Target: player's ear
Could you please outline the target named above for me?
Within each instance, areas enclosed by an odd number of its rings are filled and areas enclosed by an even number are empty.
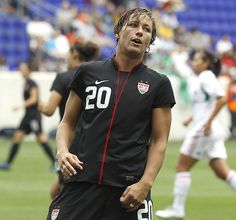
[[[119,38],[119,34],[117,33],[115,34],[116,42],[118,42]]]
[[[75,60],[79,60],[79,55],[77,54],[73,56],[74,61]]]
[[[78,60],[79,58],[79,54],[77,52],[73,52],[75,53],[72,53],[72,59],[74,60]]]

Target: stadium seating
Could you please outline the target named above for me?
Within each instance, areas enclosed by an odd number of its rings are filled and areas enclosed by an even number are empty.
[[[26,22],[21,19],[21,18],[14,16],[1,16],[0,19],[0,55],[1,55],[6,58],[6,62],[9,67],[9,68],[13,70],[17,68],[20,62],[25,61],[29,58],[29,38],[26,32]]]
[[[188,29],[193,27],[198,29],[209,34],[215,38],[217,41],[222,35],[226,34],[230,35],[233,42],[236,42],[236,0],[216,0],[218,1],[212,0],[185,0],[186,7],[186,11],[177,13],[178,18],[180,23],[181,23]]]
[[[177,16],[180,23],[184,25],[187,29],[196,28],[213,36],[216,41],[222,37],[222,35],[226,34],[230,35],[233,42],[236,42],[236,0],[184,0],[186,6],[186,10],[182,12],[177,12]],[[6,58],[7,64],[10,68],[12,70],[16,69],[19,63],[28,59],[29,57],[29,38],[26,32],[26,21],[14,15],[6,16],[0,15],[0,54]],[[52,1],[40,0],[42,1],[28,3],[28,14],[31,18],[40,17],[48,20],[55,26],[55,14],[57,9],[61,4],[61,0],[50,0]],[[69,0],[70,3],[76,5],[79,11],[82,10],[92,10],[92,6],[88,4],[88,1],[84,0]],[[110,56],[110,49],[114,49],[107,46],[101,49],[101,58],[103,59]],[[151,8],[155,8],[158,7],[156,0],[138,1],[146,4],[145,5]],[[106,8],[101,6],[97,9],[97,13],[105,14]],[[108,37],[114,38],[114,35]]]

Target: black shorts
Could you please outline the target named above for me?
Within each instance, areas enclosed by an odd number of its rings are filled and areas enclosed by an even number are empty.
[[[27,134],[30,134],[32,132],[36,134],[37,135],[42,133],[41,114],[40,116],[40,114],[28,115],[30,114],[25,114],[25,115],[21,122],[19,128],[18,126],[18,130],[22,130],[23,131]]]
[[[125,189],[117,187],[100,185],[91,183],[70,182],[65,184],[62,190],[50,205],[47,220],[113,220],[153,220],[152,207],[152,202],[149,193],[146,199],[139,208],[138,210],[131,212],[127,212],[126,209],[122,208],[120,202],[120,198]]]

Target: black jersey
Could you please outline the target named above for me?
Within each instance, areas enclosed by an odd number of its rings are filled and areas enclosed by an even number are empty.
[[[31,79],[27,79],[24,86],[24,90],[23,97],[24,95],[24,100],[26,100],[30,98],[30,93],[31,89],[35,88],[37,91],[37,102],[34,104],[25,108],[25,114],[18,128],[18,129],[23,131],[27,134],[33,132],[38,135],[38,134],[42,133],[41,116],[41,115],[37,108],[38,100],[39,99],[38,94],[38,87],[36,83],[36,82]]]
[[[68,181],[82,181],[123,187],[139,180],[142,176],[145,168],[151,131],[152,109],[160,107],[171,107],[175,104],[175,100],[172,88],[169,79],[164,75],[158,73],[148,68],[143,64],[138,65],[129,73],[120,71],[113,59],[105,61],[90,62],[81,65],[71,85],[71,89],[75,91],[82,100],[82,109],[79,126],[80,133],[77,137],[77,147],[72,153],[78,154],[79,159],[84,162],[83,171],[78,171],[76,176],[74,176]]]
[[[25,83],[24,88],[24,92],[23,97],[24,95],[24,100],[27,100],[30,96],[30,90],[34,88],[36,88],[38,91],[38,87],[36,83],[32,79],[28,79]],[[28,107],[26,107],[26,113],[34,113],[38,112],[37,107],[37,103],[35,103],[35,104]],[[38,97],[37,98],[38,100]]]
[[[66,72],[57,74],[57,75],[51,87],[50,91],[54,91],[53,90],[59,93],[62,97],[62,99],[59,105],[59,112],[61,120],[62,118],[63,117],[66,103],[67,100],[69,95],[70,89],[69,87],[76,72],[77,68],[75,68],[71,70]]]

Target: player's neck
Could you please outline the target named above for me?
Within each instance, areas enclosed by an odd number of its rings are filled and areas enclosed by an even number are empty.
[[[134,57],[136,58],[129,57],[125,55],[117,54],[114,58],[119,67],[120,72],[121,71],[128,72],[132,71],[133,68],[142,62],[142,59],[140,58]]]
[[[76,62],[75,62],[68,66],[68,70],[72,70],[76,68],[81,67],[79,66],[83,63],[82,62],[78,61]]]

